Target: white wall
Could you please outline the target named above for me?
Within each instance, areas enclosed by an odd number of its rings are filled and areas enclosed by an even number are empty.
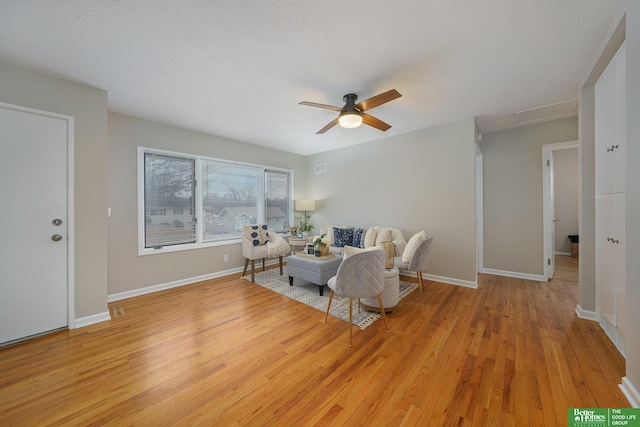
[[[74,277],[75,315],[76,319],[83,318],[108,312],[107,307],[107,159],[107,95],[105,91],[60,79],[0,62],[0,101],[75,117],[75,169],[74,182],[75,204],[75,236]]]
[[[563,119],[484,134],[481,145],[483,153],[484,167],[484,268],[517,275],[544,276],[543,210],[542,145],[568,141],[577,140],[578,132],[577,117]]]
[[[578,148],[558,150],[553,151],[554,179],[554,216],[557,221],[555,224],[555,247],[556,253],[566,254],[570,254],[570,243],[567,235],[578,235],[579,226],[578,215],[579,210],[578,191],[579,178],[578,163]]]
[[[471,118],[451,123],[392,137],[369,143],[309,156],[306,175],[307,191],[304,197],[317,200],[317,209],[311,217],[315,225],[342,224],[364,227],[379,225],[396,227],[402,230],[407,240],[414,234],[422,230],[435,238],[430,260],[429,275],[450,279],[453,283],[476,284],[475,181],[475,121]],[[327,173],[314,174],[314,164],[327,163]],[[348,131],[336,128],[337,132]]]

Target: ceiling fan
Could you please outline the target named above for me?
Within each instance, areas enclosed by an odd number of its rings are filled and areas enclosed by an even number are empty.
[[[398,91],[392,89],[382,93],[356,104],[357,99],[357,95],[352,93],[344,95],[343,100],[345,103],[344,107],[340,107],[304,101],[299,103],[301,105],[316,107],[340,112],[339,116],[330,122],[316,133],[323,134],[337,124],[345,128],[354,128],[359,126],[363,123],[383,131],[387,131],[392,126],[364,112],[403,96]]]

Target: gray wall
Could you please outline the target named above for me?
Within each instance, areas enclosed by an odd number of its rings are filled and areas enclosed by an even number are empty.
[[[640,170],[637,166],[640,162],[640,91],[640,3],[636,0],[627,0],[626,28],[627,32],[626,53],[626,165],[626,276],[626,301],[627,325],[636,325],[629,328],[630,333],[625,338],[626,372],[627,379],[634,385],[636,390],[640,390],[640,335],[635,328],[640,324],[640,265],[636,260],[640,260],[640,215]],[[640,395],[635,397],[640,400]]]
[[[578,187],[579,183],[578,156],[578,148],[555,150],[553,152],[554,178],[554,216],[558,221],[555,225],[555,252],[566,254],[570,253],[570,243],[567,235],[577,235],[579,227],[578,212],[579,212]]]
[[[553,121],[484,134],[481,146],[483,152],[484,230],[484,268],[522,274],[544,275],[543,262],[544,255],[543,240],[543,188],[542,165],[542,145],[567,141],[578,140],[577,117],[572,117]]]
[[[240,243],[175,252],[138,256],[137,203],[137,146],[181,152],[294,170],[295,197],[299,199],[304,190],[303,167],[305,160],[302,156],[200,133],[114,113],[109,113],[109,201],[112,212],[109,224],[109,295],[235,269],[244,265]],[[224,254],[229,255],[229,262],[224,262]]]
[[[342,149],[309,156],[307,164],[307,191],[304,197],[317,200],[317,209],[311,217],[315,225],[342,224],[364,227],[379,225],[396,227],[402,230],[407,240],[414,234],[423,230],[434,238],[429,274],[465,282],[476,283],[475,192],[475,120],[471,118],[451,123]],[[327,173],[314,174],[314,164],[327,163]]]
[[[75,218],[74,296],[75,318],[77,319],[107,312],[107,204],[107,95],[105,91],[60,79],[6,64],[0,62],[0,101],[75,117],[75,144],[74,153],[75,167],[74,184],[75,204],[74,208]]]

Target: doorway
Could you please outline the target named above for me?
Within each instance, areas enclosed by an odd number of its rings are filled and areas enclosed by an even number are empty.
[[[559,143],[542,145],[543,196],[543,246],[544,250],[543,259],[543,268],[545,280],[549,280],[553,278],[555,267],[556,241],[556,224],[563,219],[556,218],[554,182],[555,171],[554,166],[554,153],[563,150],[578,148],[578,141],[570,141]],[[574,192],[578,193],[578,188],[576,187]],[[576,176],[576,186],[579,178]]]
[[[73,189],[72,185],[73,167],[73,137],[74,123],[72,117],[6,104],[0,102],[0,138],[3,152],[0,158],[0,178],[4,184],[0,188],[0,233],[3,237],[0,246],[0,270],[2,274],[0,281],[0,345],[11,343],[54,330],[73,326]]]

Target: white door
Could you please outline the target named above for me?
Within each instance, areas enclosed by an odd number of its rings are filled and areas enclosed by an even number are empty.
[[[553,278],[555,270],[555,254],[556,250],[555,243],[556,228],[555,226],[557,221],[555,213],[555,179],[554,172],[553,151],[551,151],[549,158],[550,189],[550,195],[549,206],[551,218],[552,219],[551,226],[550,247],[548,261],[548,278],[549,280]]]
[[[68,238],[69,230],[67,206],[67,187],[68,151],[72,121],[32,110],[1,104],[0,111],[0,221],[0,344],[22,339],[34,335],[68,326]]]

